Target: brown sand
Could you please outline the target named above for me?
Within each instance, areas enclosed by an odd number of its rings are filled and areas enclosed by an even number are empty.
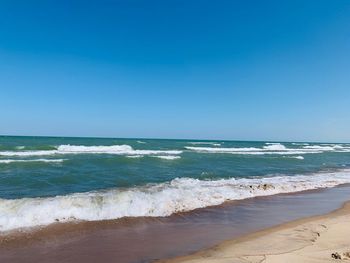
[[[322,262],[350,262],[350,202],[348,202],[341,208],[328,214],[294,221],[251,234],[245,236],[237,239],[226,241],[212,248],[198,252],[188,256],[173,258],[175,259],[157,261],[164,263],[226,263],[269,262],[282,262],[286,263],[291,262],[303,262],[307,263]]]

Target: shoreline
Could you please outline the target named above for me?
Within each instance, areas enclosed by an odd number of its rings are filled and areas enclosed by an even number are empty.
[[[155,263],[216,263],[233,262],[237,263],[274,262],[331,262],[335,259],[341,260],[350,260],[350,242],[348,230],[350,227],[350,200],[343,204],[340,208],[326,214],[308,217],[299,219],[254,232],[240,237],[225,241],[213,247],[199,251],[189,255],[155,261]]]
[[[344,183],[346,184],[341,184],[334,187],[313,189],[305,190],[294,192],[280,193],[271,195],[251,197],[239,200],[234,200],[226,201],[221,204],[198,208],[188,211],[174,213],[168,216],[160,217],[141,216],[139,217],[124,217],[115,219],[111,219],[91,221],[78,220],[74,221],[52,223],[47,225],[41,225],[32,227],[22,228],[0,232],[0,247],[4,245],[10,245],[22,242],[26,240],[33,240],[40,239],[40,237],[47,237],[49,238],[53,235],[63,235],[66,233],[84,231],[90,231],[96,229],[101,229],[116,225],[132,227],[140,222],[149,223],[153,221],[160,221],[178,217],[190,217],[194,215],[199,214],[203,211],[214,209],[216,210],[225,208],[226,207],[234,206],[239,203],[246,202],[268,198],[273,198],[287,196],[292,196],[300,194],[305,194],[320,193],[332,189],[345,187],[350,189],[350,183]],[[340,206],[342,207],[347,201]]]
[[[210,205],[205,206],[183,211],[175,212],[169,215],[163,216],[151,216],[147,215],[135,216],[124,216],[119,218],[113,219],[87,220],[73,218],[75,220],[61,221],[57,218],[51,223],[20,227],[3,231],[0,231],[0,245],[7,243],[7,241],[15,239],[22,236],[33,236],[40,235],[40,233],[45,233],[50,232],[51,229],[58,230],[64,232],[64,229],[70,229],[72,225],[80,227],[81,226],[93,227],[97,225],[103,226],[104,225],[109,225],[128,222],[132,222],[140,220],[144,220],[144,221],[163,218],[169,218],[178,216],[194,214],[203,210],[214,208],[214,209],[222,207],[229,206],[238,202],[243,202],[246,200],[258,200],[261,198],[279,196],[291,195],[316,192],[339,187],[350,187],[349,181],[344,183],[341,183],[331,186],[297,190],[291,191],[285,191],[274,193],[259,193],[255,195],[240,199],[235,199],[224,201],[223,203]],[[250,184],[248,189],[254,190],[267,191],[271,188],[274,189],[275,187],[268,183],[260,183],[256,185]],[[63,196],[55,196],[53,197],[46,197],[52,199],[65,197]],[[22,199],[10,199],[6,201],[16,201]],[[77,193],[77,195],[82,195],[87,193]],[[10,206],[16,207],[16,204],[11,204]],[[33,200],[36,198],[28,198]],[[4,238],[6,238],[6,242],[4,242]]]
[[[250,233],[255,233],[297,219],[327,213],[342,204],[349,199],[350,185],[343,185],[331,188],[253,198],[213,207],[198,209],[197,211],[184,213],[162,218],[139,218],[135,220],[123,220],[104,222],[88,222],[68,225],[58,224],[53,227],[44,228],[26,236],[18,236],[12,240],[8,240],[7,245],[0,242],[0,261],[9,262],[37,262],[44,257],[50,262],[62,262],[62,257],[67,262],[75,262],[79,259],[85,262],[115,262],[114,258],[118,258],[118,263],[129,263],[152,262],[156,260],[172,258],[183,255],[187,255],[210,248],[225,241],[243,237]]]

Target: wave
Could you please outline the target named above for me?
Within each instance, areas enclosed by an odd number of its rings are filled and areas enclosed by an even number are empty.
[[[0,156],[9,156],[7,157],[18,156],[26,157],[33,156],[47,156],[56,154],[58,152],[55,150],[47,150],[41,151],[37,150],[39,151],[4,151],[0,152]]]
[[[24,162],[41,162],[52,163],[56,163],[65,161],[65,159],[32,159],[26,160],[6,159],[2,159],[1,158],[0,163],[10,164],[9,163],[21,162],[19,163]]]
[[[318,145],[305,145],[300,148],[288,148],[284,145],[279,143],[266,143],[266,145],[261,148],[251,147],[240,148],[238,147],[225,148],[211,147],[194,147],[186,146],[185,149],[193,151],[203,153],[224,153],[237,154],[263,155],[267,154],[284,155],[313,154],[317,153],[330,152],[350,152],[350,147],[346,147],[339,145],[326,146]]]
[[[283,151],[288,150],[285,146],[279,143],[274,143],[276,144],[270,144],[266,146],[263,146],[263,149],[267,150],[276,151]]]
[[[218,205],[231,200],[240,200],[248,198],[315,189],[333,187],[341,184],[350,183],[350,168],[340,171],[307,175],[279,176],[260,178],[250,178],[211,180],[201,180],[189,178],[178,178],[168,182],[139,187],[82,193],[78,193],[62,196],[39,198],[5,199],[0,199],[0,231],[7,231],[19,228],[40,226],[58,222],[66,222],[78,220],[93,221],[115,219],[125,217],[140,217],[144,216],[153,217],[168,216],[174,213],[188,211],[209,206]]]
[[[343,152],[346,152],[350,150],[350,148],[349,147],[345,147],[341,145],[312,145],[310,146],[306,146],[302,148],[307,149],[314,149],[324,151],[328,151],[339,150]]]
[[[293,157],[289,157],[292,158],[302,160],[304,160],[304,157],[302,156],[291,156]]]
[[[175,155],[151,155],[151,157],[167,160],[174,160],[179,159],[182,157]],[[125,157],[135,159],[144,157],[144,155],[128,155]]]
[[[259,151],[262,149],[253,147],[241,148],[230,148],[206,147],[199,147],[185,146],[185,149],[191,150],[199,152],[212,152],[223,153],[228,152],[226,153],[241,152],[246,152]]]
[[[221,146],[221,143],[213,142],[189,142],[189,144],[196,145],[210,145],[217,146]]]
[[[227,153],[231,154],[248,155],[266,155],[270,154],[279,155],[293,155],[309,153],[322,153],[322,151],[315,151],[317,150],[309,151],[311,150],[305,151],[298,149],[292,150],[294,149],[287,149],[284,151],[273,151],[270,149],[252,148],[254,147],[248,148],[221,148],[199,147],[185,147],[186,149],[202,153]]]
[[[128,155],[125,157],[129,158],[133,158],[133,159],[145,157],[142,155]]]
[[[167,160],[174,160],[182,158],[179,156],[174,156],[168,155],[166,156],[152,156],[154,157]]]
[[[128,155],[177,155],[183,152],[179,150],[136,150],[131,147],[132,146],[126,145],[97,146],[70,145],[61,145],[57,147],[56,146],[56,150],[49,150],[27,151],[4,151],[0,152],[0,156],[45,156],[61,154],[105,154]]]
[[[25,148],[25,146],[17,146],[16,149],[21,150]]]
[[[6,151],[0,151],[0,156],[14,157],[19,156],[23,157],[42,156],[60,155],[69,154],[107,154],[124,155],[128,156],[137,155],[143,156],[148,155],[152,156],[156,155],[169,156],[176,156],[182,153],[182,150],[142,150],[134,149],[129,145],[94,146],[74,145],[61,145],[54,148],[55,149],[45,150],[28,150]],[[310,154],[314,153],[333,152],[350,152],[350,146],[335,145],[303,145],[302,147],[294,148],[288,148],[284,145],[279,143],[267,143],[262,148],[252,147],[239,147],[221,148],[219,144],[212,142],[193,142],[190,144],[209,144],[215,147],[191,146],[185,146],[185,149],[201,153],[220,153],[241,154],[260,155],[269,154],[292,155]]]

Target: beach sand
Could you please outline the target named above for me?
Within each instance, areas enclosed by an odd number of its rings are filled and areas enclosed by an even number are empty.
[[[291,222],[250,234],[237,239],[226,241],[214,247],[196,253],[188,256],[174,258],[174,259],[157,261],[157,263],[226,263],[268,262],[270,263],[277,262],[303,262],[307,263],[322,262],[350,262],[350,202],[346,202],[343,207],[335,211],[325,215],[312,217]]]

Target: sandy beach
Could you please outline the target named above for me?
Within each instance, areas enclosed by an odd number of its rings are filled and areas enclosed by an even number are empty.
[[[237,239],[226,241],[212,248],[198,252],[188,256],[175,258],[170,260],[166,260],[158,261],[158,263],[226,263],[245,263],[249,262],[253,263],[262,262],[303,262],[307,263],[349,261],[350,259],[350,202],[346,202],[340,209],[325,215],[312,217],[294,221],[251,234],[245,236]]]

